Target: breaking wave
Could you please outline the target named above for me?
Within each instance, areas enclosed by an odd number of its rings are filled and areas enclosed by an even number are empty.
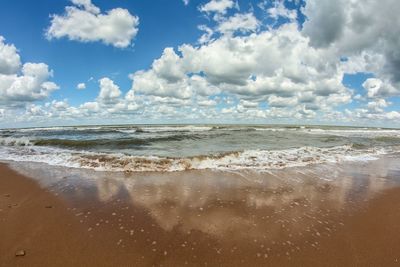
[[[261,171],[314,164],[352,160],[367,160],[376,159],[379,155],[400,151],[400,129],[391,129],[311,126],[213,125],[121,125],[119,126],[91,126],[15,129],[0,130],[0,160],[25,161],[44,163],[51,165],[92,169],[102,171],[123,171],[127,172],[200,170],[204,169],[221,170],[254,170]]]
[[[267,171],[273,169],[281,169],[289,167],[297,167],[323,163],[337,163],[345,161],[360,161],[373,160],[377,159],[379,155],[396,152],[394,149],[374,148],[359,150],[350,145],[327,148],[305,147],[282,150],[250,150],[240,151],[210,155],[204,155],[180,158],[149,156],[132,156],[120,154],[94,153],[86,152],[78,153],[73,151],[63,150],[58,150],[54,148],[37,147],[37,149],[28,148],[24,151],[13,151],[14,147],[9,147],[8,151],[0,153],[0,157],[5,160],[38,162],[58,166],[91,169],[99,171],[134,172],[169,172],[191,170],[244,170]]]

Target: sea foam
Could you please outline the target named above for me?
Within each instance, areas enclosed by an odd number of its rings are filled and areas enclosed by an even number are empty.
[[[377,148],[360,150],[354,149],[349,145],[327,148],[305,147],[282,150],[249,150],[211,155],[202,155],[198,156],[177,158],[152,156],[133,156],[111,153],[76,152],[71,150],[43,147],[25,147],[17,149],[14,147],[2,148],[0,151],[0,159],[6,160],[45,163],[50,165],[67,167],[91,169],[99,171],[134,172],[167,172],[193,170],[252,170],[261,172],[276,169],[305,166],[312,164],[331,163],[339,163],[345,161],[365,161],[378,159],[379,155],[396,152],[392,149]]]

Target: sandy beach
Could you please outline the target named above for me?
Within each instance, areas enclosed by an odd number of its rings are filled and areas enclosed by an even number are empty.
[[[54,170],[30,166],[21,167],[18,174],[3,163],[0,167],[0,260],[1,266],[234,266],[396,266],[400,258],[400,205],[400,190],[397,186],[399,174],[396,168],[398,159],[389,157],[363,165],[351,164],[341,167],[338,175],[344,179],[330,180],[314,179],[311,174],[303,172],[301,179],[290,181],[289,177],[300,170],[284,171],[288,177],[272,175],[267,179],[258,176],[250,180],[240,175],[217,173],[218,180],[203,173],[176,173],[117,178],[97,172],[90,172],[90,178],[81,173],[78,177],[76,171]],[[36,179],[27,178],[19,173],[30,174]],[[26,252],[24,256],[15,256],[22,251]]]

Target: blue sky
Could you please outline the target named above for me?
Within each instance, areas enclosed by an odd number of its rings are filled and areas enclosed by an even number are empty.
[[[400,76],[396,58],[400,41],[391,37],[399,36],[398,19],[392,10],[397,3],[390,0],[382,1],[379,7],[385,14],[381,17],[375,3],[356,2],[351,6],[346,2],[334,5],[328,0],[291,1],[213,0],[196,1],[168,0],[143,1],[59,0],[5,0],[0,2],[0,76],[0,126],[5,127],[84,124],[89,123],[168,123],[186,122],[223,123],[229,122],[370,125],[393,127],[400,126],[399,97]],[[35,74],[23,75],[23,66],[30,63],[43,63],[39,70],[35,68]],[[115,22],[109,12],[118,10],[120,21]],[[84,89],[77,90],[78,83],[85,83]],[[385,28],[391,20],[394,29]],[[76,13],[67,14],[68,7]],[[380,19],[362,20],[373,16]],[[86,25],[89,15],[93,22]]]

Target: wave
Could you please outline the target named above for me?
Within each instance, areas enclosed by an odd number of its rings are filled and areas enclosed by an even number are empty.
[[[216,131],[220,130],[225,131],[230,131],[245,132],[255,131],[259,130],[255,127],[239,127],[219,126],[214,126],[216,127],[212,127],[211,131]]]
[[[212,127],[206,126],[205,126],[185,125],[187,126],[141,126],[137,128],[139,128],[141,132],[150,133],[154,133],[173,132],[201,132],[208,131],[212,129]]]
[[[61,166],[113,171],[174,171],[204,169],[227,170],[264,170],[330,162],[359,158],[363,159],[392,151],[400,145],[400,130],[390,129],[363,129],[359,128],[331,129],[300,126],[281,126],[234,125],[204,126],[193,125],[177,126],[172,125],[164,126],[131,126],[102,126],[72,127],[0,130],[0,159],[41,162]],[[217,154],[218,151],[233,151],[228,153]],[[165,155],[183,156],[181,157],[162,157]],[[119,154],[124,152],[130,155]],[[186,155],[199,155],[190,157]]]
[[[87,148],[95,148],[99,147],[110,148],[126,148],[130,147],[150,145],[154,143],[161,142],[177,141],[190,140],[197,140],[205,137],[204,135],[194,134],[176,134],[172,135],[161,136],[140,138],[135,137],[114,139],[91,139],[87,140],[55,139],[34,139],[27,137],[0,137],[0,145],[7,146],[49,146],[69,148],[76,148],[80,149]]]
[[[342,137],[365,137],[369,138],[386,137],[399,137],[400,139],[400,130],[390,129],[325,129],[315,128],[313,129],[303,129],[304,132],[311,134],[330,135],[334,135]]]
[[[70,135],[74,135],[82,133],[108,134],[109,133],[123,133],[130,134],[135,133],[139,134],[144,133],[172,133],[181,132],[179,133],[218,131],[273,131],[302,132],[310,134],[331,135],[346,137],[368,137],[391,136],[395,136],[400,137],[400,129],[394,129],[366,128],[336,127],[322,127],[312,126],[290,125],[273,126],[253,125],[213,125],[209,126],[205,125],[122,125],[118,126],[75,126],[39,128],[7,129],[0,130],[0,136],[15,134],[28,134],[30,133],[48,135],[55,134]]]
[[[16,138],[18,137],[2,136],[4,137],[0,137],[0,145],[7,146],[25,146],[34,145],[28,137],[22,137]]]
[[[374,141],[388,143],[399,143],[400,141],[400,135],[396,136],[378,136],[373,139]]]
[[[55,139],[48,139],[46,140],[38,140],[31,142],[36,146],[51,146],[71,148],[95,148],[100,146],[105,147],[119,147],[131,145],[146,145],[150,143],[146,140],[140,139],[123,139],[117,140],[107,139],[85,140],[77,140]]]
[[[400,150],[384,148],[355,149],[352,145],[347,145],[327,148],[305,147],[282,150],[251,150],[239,151],[209,155],[203,155],[181,158],[176,158],[152,156],[131,156],[120,154],[114,154],[83,152],[76,152],[65,150],[50,149],[38,147],[24,151],[19,150],[15,147],[6,147],[6,150],[0,150],[0,159],[7,160],[37,162],[59,166],[90,169],[101,171],[130,172],[169,172],[191,170],[209,170],[238,171],[242,170],[267,171],[274,169],[281,169],[291,167],[297,167],[306,166],[311,164],[332,163],[336,163],[344,161],[364,161],[377,159],[379,155],[397,152]]]

